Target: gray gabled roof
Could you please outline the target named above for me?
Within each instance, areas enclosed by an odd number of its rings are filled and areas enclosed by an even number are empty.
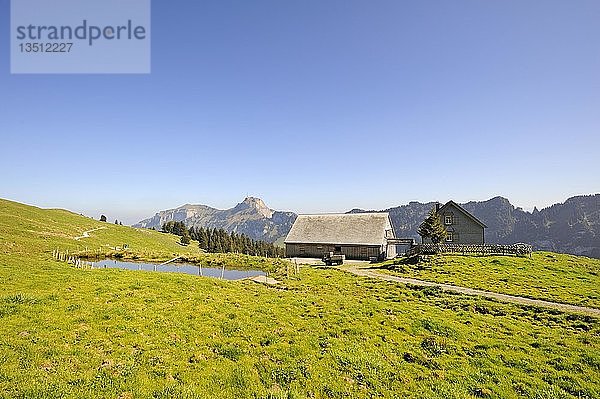
[[[484,228],[488,227],[481,221],[454,201],[450,200],[439,209],[440,212],[446,208],[451,205],[458,209],[460,211],[465,215]]]
[[[380,245],[385,244],[386,235],[386,230],[392,230],[388,213],[355,213],[351,214],[333,214],[299,215],[287,236],[284,242],[289,243],[345,244],[362,245]]]

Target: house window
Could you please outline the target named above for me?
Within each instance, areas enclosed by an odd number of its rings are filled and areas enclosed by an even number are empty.
[[[452,225],[453,223],[453,216],[451,215],[446,215],[445,218],[445,225]]]
[[[453,233],[451,232],[449,232],[447,233],[446,242],[453,242],[454,240]]]

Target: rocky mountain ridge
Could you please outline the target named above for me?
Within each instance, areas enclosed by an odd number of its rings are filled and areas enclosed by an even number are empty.
[[[297,216],[294,212],[283,212],[271,210],[260,198],[248,197],[231,209],[222,210],[203,205],[196,205],[186,204],[177,208],[158,212],[152,217],[139,222],[132,227],[151,228],[160,229],[164,223],[171,221],[183,221],[189,227],[219,228],[245,234],[255,239],[271,242],[286,236]]]
[[[546,250],[600,258],[600,194],[570,197],[563,203],[556,204],[541,210],[535,209],[531,213],[513,206],[508,199],[498,196],[486,201],[465,203],[461,205],[488,226],[485,233],[486,242],[505,244],[519,242],[531,243],[536,250]],[[221,210],[204,205],[186,205],[173,209],[159,212],[153,217],[140,222],[133,227],[160,228],[163,224],[171,220],[184,222],[189,226],[215,227],[246,234],[253,238],[273,242],[280,240],[286,236],[297,216],[294,212],[283,212],[272,210],[259,198],[249,197],[231,209]],[[417,229],[435,203],[411,202],[407,204],[383,210],[389,213],[397,236],[418,239]],[[357,209],[349,212],[375,212]]]
[[[533,212],[528,212],[512,205],[508,199],[498,196],[486,201],[477,202],[473,201],[461,205],[488,226],[485,231],[485,238],[488,243],[510,244],[517,242],[531,243],[536,250],[546,250],[600,258],[600,194],[571,197],[564,202],[539,210],[535,208]],[[435,202],[424,203],[412,202],[408,204],[383,210],[389,213],[397,236],[418,239],[417,228],[435,204]],[[365,210],[355,209],[350,212],[364,212]]]

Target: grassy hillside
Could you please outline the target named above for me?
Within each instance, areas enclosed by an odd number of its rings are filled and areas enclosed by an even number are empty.
[[[303,268],[300,275],[272,288],[248,282],[232,282],[187,275],[116,270],[80,270],[52,260],[48,254],[54,246],[75,248],[82,245],[71,238],[100,224],[63,211],[45,211],[3,201],[0,214],[0,398],[360,398],[365,397],[470,398],[600,398],[600,324],[598,318],[508,304],[360,278],[336,270]],[[181,251],[175,237],[113,226],[90,238],[96,246],[129,244],[135,252],[168,256]]]
[[[180,237],[146,229],[139,229],[102,222],[63,210],[47,210],[0,199],[0,254],[32,256],[40,256],[45,259],[50,259],[53,250],[58,249],[83,256],[108,256],[134,260],[163,261],[181,255],[184,260],[199,262],[205,265],[225,265],[229,267],[246,268],[250,267],[273,271],[282,265],[281,261],[267,259],[236,254],[206,254],[199,249],[197,242],[193,242],[188,246],[179,245]],[[78,239],[85,231],[99,229],[89,233],[89,237]],[[125,243],[129,247],[125,250],[115,248],[123,248]]]
[[[198,255],[200,251],[198,247],[193,245],[185,247],[178,244],[178,237],[144,229],[134,229],[130,227],[101,222],[63,210],[46,210],[0,199],[0,251],[4,253],[19,254],[46,253],[50,254],[53,249],[59,248],[63,250],[82,251],[87,247],[91,251],[112,252],[111,248],[118,247],[128,244],[130,249],[129,253],[142,255],[146,254],[151,257],[170,257],[174,254]],[[82,236],[83,232],[98,228],[102,229],[89,233],[90,237],[78,240],[74,238]]]
[[[600,308],[600,260],[563,254],[536,252],[531,258],[525,257],[496,256],[492,257],[458,256],[435,256],[414,265],[403,260],[388,261],[382,265],[376,266],[390,271],[394,274],[436,282],[445,283],[534,298],[591,307]]]

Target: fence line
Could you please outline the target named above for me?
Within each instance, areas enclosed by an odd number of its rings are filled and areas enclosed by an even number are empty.
[[[522,256],[531,255],[533,250],[532,245],[521,243],[507,245],[497,244],[419,244],[412,247],[405,253],[407,257],[419,255],[446,254],[477,254],[486,256],[493,255],[511,255]]]
[[[77,256],[70,255],[68,249],[66,252],[62,252],[56,248],[52,253],[54,259],[58,261],[67,263],[72,265],[77,268],[93,268],[95,263],[83,260]]]

